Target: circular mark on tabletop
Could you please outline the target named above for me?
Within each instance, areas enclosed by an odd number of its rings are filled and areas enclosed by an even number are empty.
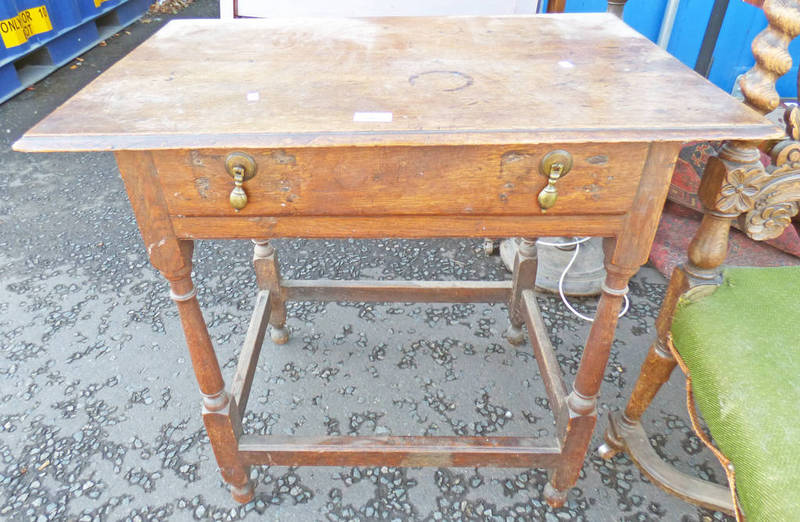
[[[436,70],[431,70],[409,77],[409,82],[412,86],[425,88],[427,89],[445,92],[452,92],[464,89],[472,85],[474,81],[472,77],[464,73],[458,71]]]

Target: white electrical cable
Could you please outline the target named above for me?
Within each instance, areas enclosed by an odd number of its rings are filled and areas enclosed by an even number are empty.
[[[583,237],[570,242],[558,243],[553,243],[537,240],[537,244],[554,247],[575,246],[575,250],[570,260],[563,270],[559,279],[559,283],[558,287],[560,296],[562,301],[569,311],[581,319],[589,322],[593,322],[594,318],[584,315],[578,311],[570,304],[565,295],[563,287],[565,278],[568,272],[572,267],[578,256],[580,251],[580,245],[590,240],[592,237]],[[626,314],[629,309],[630,303],[628,296],[624,294],[624,305],[622,310],[617,317],[620,318]]]

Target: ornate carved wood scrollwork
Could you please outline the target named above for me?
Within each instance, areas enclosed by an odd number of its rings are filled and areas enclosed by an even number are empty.
[[[702,279],[712,279],[725,258],[730,224],[738,217],[740,226],[753,239],[766,239],[778,236],[798,211],[797,199],[800,174],[800,157],[793,147],[800,146],[790,140],[785,140],[773,148],[773,167],[768,170],[761,164],[757,143],[741,142],[725,142],[718,156],[710,159],[701,182],[699,197],[706,210],[701,226],[689,247],[689,264],[685,267],[690,274]],[[780,98],[775,88],[775,81],[792,67],[787,45],[800,33],[800,1],[792,0],[760,0],[769,24],[753,41],[752,48],[756,63],[739,81],[746,103],[751,107],[765,114],[777,108]],[[786,115],[787,134],[795,139],[800,138],[800,114],[796,111]]]
[[[767,176],[759,178],[755,186],[757,190],[753,197],[753,203],[750,209],[739,217],[739,227],[751,238],[757,240],[771,239],[779,236],[790,223],[792,218],[798,213],[800,197],[800,144],[796,141],[787,139],[777,144],[771,151],[772,160],[774,166]]]
[[[706,280],[715,279],[718,271],[727,254],[728,238],[731,222],[739,215],[752,209],[761,185],[768,175],[760,161],[760,153],[753,143],[728,141],[723,144],[717,156],[709,158],[698,192],[699,198],[706,210],[700,227],[691,242],[688,251],[689,263],[685,269],[696,278]]]
[[[722,146],[717,156],[709,158],[698,195],[705,208],[711,212],[729,217],[734,217],[753,208],[756,196],[765,180],[769,177],[760,160],[760,151],[749,143],[725,142]]]
[[[704,188],[700,193],[701,200],[709,212],[719,218],[730,218],[738,216],[738,225],[751,239],[762,240],[778,237],[789,224],[800,208],[800,142],[785,138],[770,150],[773,165],[766,170],[758,158],[756,149],[728,142],[723,145],[718,156],[710,159],[705,173]]]

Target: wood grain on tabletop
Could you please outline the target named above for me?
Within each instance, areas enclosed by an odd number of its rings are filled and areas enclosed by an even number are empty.
[[[611,14],[596,13],[525,16],[341,19],[174,20],[27,133],[16,145],[17,150],[35,151],[238,147],[242,148],[347,145],[425,145],[719,139],[756,139],[780,136],[779,129],[683,65]],[[355,112],[391,113],[391,121],[354,121]]]

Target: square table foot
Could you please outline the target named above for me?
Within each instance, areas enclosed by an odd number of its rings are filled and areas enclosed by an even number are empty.
[[[270,327],[270,337],[273,343],[279,345],[283,345],[287,343],[289,339],[289,330],[285,325],[281,327],[271,326]]]
[[[597,454],[603,459],[608,461],[617,455],[620,451],[606,442],[599,446],[597,450]]]
[[[231,494],[233,499],[237,502],[244,504],[248,503],[254,499],[254,487],[251,481],[248,481],[246,485],[242,487],[231,486]]]
[[[508,328],[504,334],[504,336],[508,342],[512,345],[517,346],[524,344],[525,340],[524,332],[521,327],[512,324]]]
[[[563,491],[555,489],[549,481],[545,486],[543,492],[544,497],[548,505],[552,508],[558,508],[563,507],[566,501],[568,492],[570,490],[565,490]]]

